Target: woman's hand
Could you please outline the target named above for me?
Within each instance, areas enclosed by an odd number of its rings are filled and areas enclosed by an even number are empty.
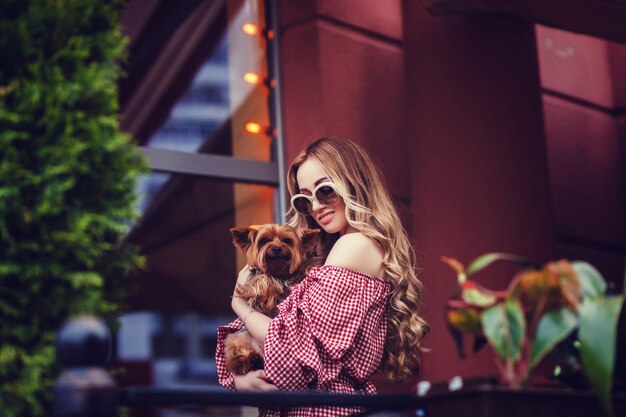
[[[245,326],[253,338],[259,346],[263,346],[271,320],[271,318],[260,312],[251,308],[246,299],[237,296],[237,287],[240,285],[244,285],[249,279],[251,274],[249,266],[247,264],[239,273],[235,290],[231,302],[231,306],[235,314],[243,321]]]
[[[255,370],[257,371],[252,371],[244,375],[235,375],[234,378],[235,385],[238,391],[263,392],[278,391],[279,389],[273,384],[269,382],[263,370]]]
[[[244,286],[248,281],[250,279],[251,273],[249,265],[245,265],[241,270],[238,275],[237,281],[234,289],[232,299],[233,303],[237,301],[238,296],[237,295],[237,288],[240,287]]]
[[[249,279],[251,274],[249,265],[245,265],[241,270],[238,275],[237,281],[234,290],[231,302],[231,306],[236,314],[243,320],[244,317],[250,309],[248,303],[238,296],[237,288],[241,287],[247,283]]]
[[[240,271],[238,275],[237,281],[237,285],[244,285],[249,279],[251,275],[250,265],[245,265]]]

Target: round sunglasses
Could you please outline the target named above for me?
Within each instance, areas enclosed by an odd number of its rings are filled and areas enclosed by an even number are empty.
[[[313,202],[316,201],[320,204],[325,205],[333,205],[338,201],[339,197],[335,184],[331,182],[323,182],[316,187],[313,192],[313,195],[297,194],[293,195],[291,199],[291,205],[297,212],[303,215],[311,215],[313,210]]]

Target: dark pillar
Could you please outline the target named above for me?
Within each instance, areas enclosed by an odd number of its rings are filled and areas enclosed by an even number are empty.
[[[433,17],[416,1],[406,1],[404,11],[406,68],[408,81],[407,100],[407,130],[411,132],[410,151],[413,232],[416,249],[422,254],[423,278],[427,290],[425,314],[433,329],[426,342],[433,352],[424,355],[424,379],[443,380],[458,374],[463,376],[497,374],[492,353],[487,347],[478,357],[462,361],[458,358],[446,329],[443,315],[444,303],[454,289],[456,276],[439,260],[442,255],[457,258],[466,264],[481,254],[494,251],[514,253],[542,262],[551,257],[553,242],[546,149],[544,138],[534,30],[532,24],[507,16],[477,16]],[[495,266],[476,277],[482,284],[493,289],[505,289],[514,272],[512,268]]]

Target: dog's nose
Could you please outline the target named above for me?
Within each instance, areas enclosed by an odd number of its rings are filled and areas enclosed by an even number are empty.
[[[271,252],[272,250],[272,254],[277,255],[281,253],[281,248],[279,247],[272,247]]]

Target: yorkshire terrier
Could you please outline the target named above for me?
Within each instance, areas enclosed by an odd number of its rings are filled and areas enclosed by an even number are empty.
[[[247,301],[251,308],[272,317],[277,314],[277,305],[288,295],[290,286],[299,282],[305,277],[310,268],[320,263],[316,254],[319,243],[319,229],[296,229],[288,225],[266,224],[267,225],[234,228],[230,229],[234,245],[245,253],[251,273],[249,280],[243,285],[237,285],[235,295]],[[234,374],[243,375],[253,370],[263,369],[263,361],[260,347],[253,340],[245,329],[228,336],[225,341],[225,352],[226,368]]]

